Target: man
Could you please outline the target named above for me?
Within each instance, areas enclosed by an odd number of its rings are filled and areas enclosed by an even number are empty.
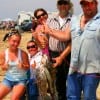
[[[58,96],[58,100],[66,100],[66,81],[67,75],[69,68],[70,54],[71,50],[71,46],[70,41],[66,42],[68,41],[61,42],[63,41],[60,41],[57,39],[51,36],[49,38],[49,48],[50,58],[56,62],[53,64],[55,68],[56,66],[56,87]],[[48,23],[49,27],[53,28],[51,29],[61,30],[65,30],[65,29],[68,25],[71,19],[72,14],[70,12],[71,6],[71,2],[68,0],[57,0],[57,4],[58,14],[53,17],[54,18],[48,19]]]
[[[49,51],[51,60],[53,60],[56,62],[52,65],[54,65],[54,68],[55,66],[57,70],[56,77],[56,87],[58,95],[58,100],[66,100],[66,81],[67,75],[69,68],[70,55],[71,49],[71,44],[69,40],[68,42],[66,41],[62,42],[57,39],[52,37],[53,36],[49,36]],[[53,29],[60,30],[66,30],[64,29],[68,26],[71,19],[72,14],[70,13],[71,7],[72,6],[70,1],[68,0],[58,0],[57,2],[57,6],[59,13],[54,17],[47,20],[48,25]],[[39,43],[43,45],[44,48],[45,40],[43,44],[43,41],[41,39],[40,40],[38,36]],[[44,16],[39,17],[42,19],[40,20],[42,20]],[[38,31],[40,29],[39,27]]]
[[[98,7],[97,9],[98,3],[98,1],[96,0],[80,0],[80,4],[82,8],[83,12],[80,16],[76,17],[73,17],[71,20],[71,24],[66,28],[65,32],[55,30],[51,29],[46,25],[44,24],[45,27],[43,27],[45,32],[54,37],[63,41],[65,40],[69,41],[71,38],[72,42],[71,59],[71,60],[69,72],[67,84],[68,85],[67,92],[67,96],[68,100],[80,100],[81,98],[81,93],[83,90],[84,100],[96,100],[96,90],[99,83],[100,77],[100,39],[100,13],[98,13]]]

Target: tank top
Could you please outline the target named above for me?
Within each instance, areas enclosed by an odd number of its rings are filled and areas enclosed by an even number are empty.
[[[9,66],[5,76],[5,78],[11,81],[15,81],[26,80],[27,78],[27,70],[22,69],[18,68],[18,62],[19,60],[22,61],[21,52],[20,48],[19,50],[18,48],[18,53],[17,57],[19,57],[14,61],[9,61],[9,55],[8,54],[9,50],[7,48],[5,51],[5,62],[9,62],[8,63]]]

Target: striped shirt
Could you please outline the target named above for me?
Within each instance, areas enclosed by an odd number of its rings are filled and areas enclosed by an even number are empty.
[[[70,21],[71,17],[70,13],[68,16],[63,19],[59,16],[58,15],[53,18],[50,18],[47,23],[48,23],[49,27],[53,29],[60,30],[65,30],[65,29],[68,25]],[[68,42],[66,41],[63,42],[51,36],[49,38],[49,49],[52,51],[56,52],[60,52],[64,50],[68,44]],[[64,23],[61,22],[62,20],[63,22]]]

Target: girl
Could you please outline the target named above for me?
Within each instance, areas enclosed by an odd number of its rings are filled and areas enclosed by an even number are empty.
[[[19,48],[18,47],[20,43],[21,39],[21,35],[19,34],[17,30],[14,30],[10,32],[7,37],[8,39],[8,43],[9,47],[4,51],[0,53],[0,63],[1,69],[6,71],[5,77],[4,78],[0,85],[0,100],[2,100],[12,89],[12,93],[11,100],[20,100],[21,97],[24,93],[26,88],[24,87],[26,87],[27,75],[27,71],[29,68],[29,64],[28,57],[27,53],[22,50]]]

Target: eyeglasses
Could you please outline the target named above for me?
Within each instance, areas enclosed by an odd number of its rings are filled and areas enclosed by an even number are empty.
[[[27,46],[27,49],[33,48],[37,48],[37,46],[35,45],[31,45],[33,46]]]
[[[60,1],[56,4],[61,5],[66,5],[70,3],[66,1],[65,1]]]
[[[42,16],[46,15],[47,14],[43,13],[42,14],[35,17],[38,19]]]

